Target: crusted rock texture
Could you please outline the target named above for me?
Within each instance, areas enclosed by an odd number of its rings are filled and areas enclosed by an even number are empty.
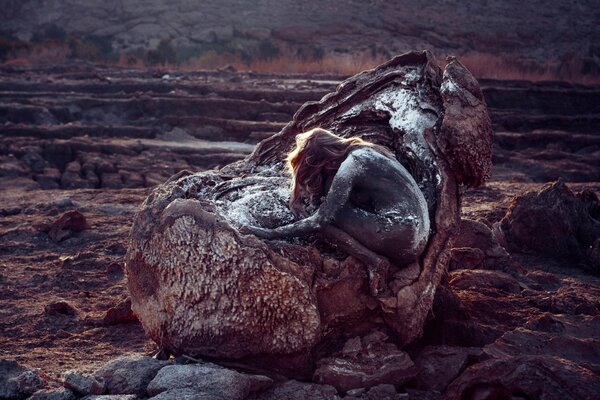
[[[405,344],[420,336],[437,287],[448,266],[450,255],[449,238],[459,222],[460,206],[460,184],[478,185],[488,176],[491,164],[491,128],[485,105],[476,81],[458,61],[451,60],[444,75],[428,52],[413,52],[399,56],[380,66],[352,77],[320,101],[305,104],[280,133],[260,143],[248,158],[220,169],[196,174],[182,172],[154,190],[144,203],[132,227],[126,263],[133,310],[152,339],[175,353],[262,361],[263,365],[274,368],[273,356],[285,361],[288,367],[307,363],[315,352],[323,352],[327,343],[362,334],[379,324],[392,331],[399,344]],[[428,201],[432,230],[428,245],[417,265],[397,272],[390,284],[394,296],[375,299],[369,295],[365,266],[325,245],[315,238],[268,241],[239,233],[237,229],[244,224],[272,227],[291,222],[295,218],[288,209],[289,181],[283,160],[294,144],[295,135],[315,127],[327,128],[344,137],[356,135],[391,148],[419,185]]]
[[[600,202],[593,191],[587,190],[575,194],[560,180],[553,183],[547,184],[538,191],[531,191],[515,198],[505,216],[494,227],[494,232],[502,245],[511,252],[535,252],[557,257],[572,257],[580,261],[584,267],[595,273],[600,275]]]

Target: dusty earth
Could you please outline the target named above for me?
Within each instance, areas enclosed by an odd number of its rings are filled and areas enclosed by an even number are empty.
[[[5,68],[0,71],[0,357],[38,368],[46,379],[57,382],[67,368],[91,372],[109,360],[123,354],[151,354],[157,349],[128,311],[123,259],[134,213],[153,187],[181,169],[199,171],[226,164],[250,153],[255,143],[279,130],[304,101],[316,100],[333,89],[343,76],[291,76],[246,74],[229,71],[174,73],[69,65],[61,67],[30,69]],[[508,375],[509,367],[493,364],[497,358],[531,357],[520,361],[524,366],[567,365],[575,376],[593,383],[589,390],[597,389],[600,370],[600,279],[574,259],[559,259],[539,254],[515,253],[500,266],[484,268],[468,262],[455,264],[448,277],[448,289],[441,290],[423,338],[408,348],[411,357],[424,372],[427,361],[456,358],[456,349],[476,349],[440,373],[421,374],[406,387],[430,389],[435,381],[437,390],[457,393],[465,381],[484,381],[486,375],[502,375],[499,379],[518,380],[518,374]],[[514,196],[542,187],[544,183],[563,178],[574,192],[587,188],[600,194],[600,88],[553,83],[482,81],[481,85],[495,126],[494,167],[492,179],[479,189],[465,191],[462,216],[490,226],[503,217]],[[57,227],[57,219],[70,210],[78,210],[86,221],[71,213],[76,222]]]

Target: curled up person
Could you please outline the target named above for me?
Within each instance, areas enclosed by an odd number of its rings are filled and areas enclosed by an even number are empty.
[[[267,239],[283,238],[316,234],[332,245],[362,261],[368,268],[371,295],[378,296],[384,294],[387,287],[387,276],[391,267],[401,268],[417,260],[427,244],[430,227],[427,203],[415,180],[387,148],[363,140],[357,137],[343,138],[321,128],[316,128],[296,136],[296,148],[288,154],[287,160],[291,175],[291,187],[290,208],[297,217],[302,217],[298,221],[272,229],[245,225],[241,231]],[[310,215],[307,211],[307,204],[316,210]]]

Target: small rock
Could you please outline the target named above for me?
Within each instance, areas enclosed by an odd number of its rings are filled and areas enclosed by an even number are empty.
[[[448,387],[445,393],[445,398],[452,399],[461,399],[465,398],[476,399],[509,399],[518,393],[520,398],[557,400],[572,399],[596,399],[600,389],[600,379],[593,372],[574,363],[558,357],[542,356],[518,356],[499,359],[492,359],[470,366],[455,380]]]
[[[281,399],[292,400],[302,400],[306,399],[317,400],[336,400],[340,398],[337,393],[337,391],[333,386],[327,385],[323,385],[312,383],[307,383],[291,380],[282,384],[272,387],[249,398],[249,400],[277,400]]]
[[[371,389],[362,397],[369,400],[397,400],[403,398],[405,399],[409,396],[398,394],[393,384],[380,384],[371,388]]]
[[[442,395],[439,391],[429,390],[427,391],[423,390],[407,389],[406,391],[408,395],[408,400],[442,400]]]
[[[57,300],[59,301],[54,301],[46,305],[44,309],[45,313],[49,315],[58,316],[74,316],[78,314],[78,310],[68,302],[64,300]]]
[[[135,395],[89,395],[84,397],[80,400],[136,400],[139,398]]]
[[[135,394],[139,396],[146,396],[146,388],[160,369],[170,364],[170,362],[160,361],[150,357],[140,356],[127,356],[119,358],[108,363],[94,373],[94,377],[100,381],[105,381],[108,394]]]
[[[570,257],[582,261],[592,272],[600,273],[596,266],[600,267],[600,259],[595,259],[596,255],[593,249],[594,242],[600,237],[600,228],[595,211],[600,204],[599,200],[592,191],[588,190],[576,195],[569,189],[563,181],[559,181],[543,186],[539,191],[532,191],[517,197],[513,200],[505,216],[499,222],[494,225],[494,234],[498,240],[504,247],[513,252],[526,252],[531,251],[556,257]]]
[[[166,391],[161,393],[156,396],[149,398],[152,400],[225,400],[225,398],[220,395],[210,393],[202,391],[197,391],[187,388],[189,389],[175,389]]]
[[[43,172],[34,176],[34,178],[38,183],[42,189],[54,189],[59,188],[59,183],[61,176],[60,171],[56,168],[44,168]]]
[[[51,223],[41,227],[40,230],[47,233],[54,242],[59,242],[71,236],[75,232],[79,232],[85,230],[88,226],[85,216],[77,210],[70,210],[61,215],[60,217]]]
[[[111,325],[136,321],[137,319],[131,308],[131,301],[129,297],[125,299],[113,307],[108,310],[102,319],[102,325]]]
[[[13,361],[0,360],[0,399],[15,399],[27,397],[35,392],[45,386],[44,380],[32,370]]]
[[[4,208],[0,209],[0,216],[10,216],[19,214],[22,212],[22,208],[18,206],[11,206]]]
[[[190,389],[200,392],[205,392],[212,395],[217,395],[230,400],[244,400],[250,393],[262,390],[274,383],[270,378],[264,376],[244,374],[218,366],[214,364],[207,363],[205,364],[183,365],[170,365],[161,369],[156,376],[150,383],[147,388],[148,395],[153,396],[169,390],[184,389]]]
[[[116,173],[102,173],[100,177],[101,185],[104,188],[122,189],[125,186],[122,180],[122,178],[120,174]]]
[[[39,390],[32,395],[28,400],[74,400],[77,398],[72,391],[63,387],[58,389],[46,390]]]
[[[32,393],[45,386],[45,381],[41,377],[31,370],[27,370],[15,377],[10,378],[7,383],[7,387],[14,387],[17,393],[24,395],[28,395]]]
[[[469,360],[473,360],[478,353],[482,353],[481,348],[470,348],[446,346],[434,346],[430,347],[426,347],[418,356],[415,361],[419,371],[417,378],[417,386],[419,389],[432,390],[443,392],[447,385],[455,379],[468,365]]]
[[[456,290],[481,290],[482,288],[495,289],[509,293],[518,293],[521,291],[521,287],[518,281],[513,277],[503,272],[497,271],[481,270],[475,269],[477,270],[457,270],[449,273],[449,282],[451,287]]]
[[[106,272],[109,279],[113,281],[117,281],[121,280],[124,276],[124,271],[123,264],[119,262],[113,262],[109,264],[108,264],[106,268]]]
[[[313,376],[314,382],[329,384],[341,392],[345,392],[351,389],[360,388],[368,388],[385,383],[401,384],[405,383],[414,377],[417,371],[413,362],[405,352],[399,350],[394,344],[385,342],[388,336],[381,332],[376,332],[364,337],[361,341],[361,349],[357,354],[358,346],[355,338],[349,340],[344,347],[347,353],[343,353],[338,357],[330,357],[319,360],[318,367]]]
[[[105,383],[103,380],[99,380],[92,376],[85,375],[73,370],[69,370],[64,373],[63,380],[63,386],[68,389],[70,389],[79,394],[84,395],[90,394],[97,395],[103,394],[105,391]]]

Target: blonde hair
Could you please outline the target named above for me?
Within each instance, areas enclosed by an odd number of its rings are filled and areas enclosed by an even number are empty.
[[[316,128],[296,136],[296,148],[287,155],[287,164],[292,177],[290,204],[290,209],[297,215],[301,213],[302,207],[301,200],[305,198],[314,206],[318,206],[325,190],[324,185],[327,178],[335,175],[341,164],[350,152],[358,147],[370,147],[390,158],[395,159],[393,153],[385,147],[368,142],[358,137],[343,138],[327,130],[320,128]]]

